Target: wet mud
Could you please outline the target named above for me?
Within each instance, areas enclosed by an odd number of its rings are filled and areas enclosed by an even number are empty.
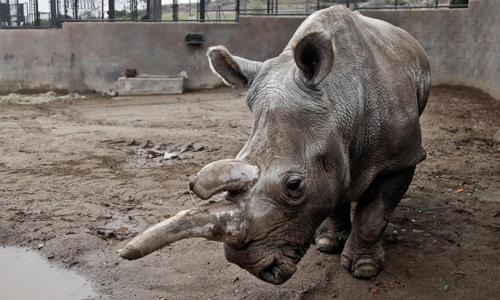
[[[434,88],[422,120],[424,144],[429,156],[417,169],[415,178],[406,196],[391,218],[384,240],[387,257],[385,271],[372,280],[358,280],[341,270],[337,256],[320,253],[312,246],[299,264],[296,274],[282,286],[275,286],[262,282],[224,259],[222,245],[200,239],[179,241],[138,261],[122,261],[117,252],[127,241],[147,227],[182,210],[195,206],[200,201],[188,193],[188,177],[213,160],[234,157],[247,139],[252,120],[244,101],[244,90],[229,89],[172,96],[138,97],[76,100],[33,105],[0,105],[0,245],[30,248],[57,265],[79,273],[90,280],[95,289],[97,299],[400,299],[495,299],[500,293],[500,132],[500,103],[477,91],[446,87]]]

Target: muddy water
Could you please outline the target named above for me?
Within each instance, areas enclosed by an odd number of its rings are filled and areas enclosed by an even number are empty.
[[[89,282],[79,275],[71,271],[56,267],[51,265],[43,258],[38,254],[28,249],[15,247],[0,247],[0,299],[17,299],[21,300],[28,299],[86,299],[96,296]]]

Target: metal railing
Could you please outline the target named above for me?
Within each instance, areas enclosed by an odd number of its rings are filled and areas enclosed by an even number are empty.
[[[325,8],[335,4],[343,4],[354,10],[373,9],[392,9],[455,8],[467,7],[469,0],[0,0],[0,28],[37,28],[60,27],[63,22],[115,22],[130,21],[153,22],[238,22],[240,15],[291,16],[306,16],[317,10]]]

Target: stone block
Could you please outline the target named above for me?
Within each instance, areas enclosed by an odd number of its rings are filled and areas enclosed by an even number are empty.
[[[145,77],[136,77],[132,78],[120,77],[118,80],[118,95],[151,95],[174,94],[179,94],[183,93],[184,83],[184,76],[177,76],[173,77],[163,76],[149,76]]]

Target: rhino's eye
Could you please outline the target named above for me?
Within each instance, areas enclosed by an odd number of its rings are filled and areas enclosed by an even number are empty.
[[[296,178],[289,180],[286,185],[287,190],[289,191],[294,192],[298,191],[301,185],[301,179],[297,178]]]
[[[304,185],[303,178],[300,176],[296,175],[292,175],[285,179],[284,188],[286,189],[285,191],[285,195],[284,199],[288,204],[293,205],[298,205],[303,202],[304,198]]]

